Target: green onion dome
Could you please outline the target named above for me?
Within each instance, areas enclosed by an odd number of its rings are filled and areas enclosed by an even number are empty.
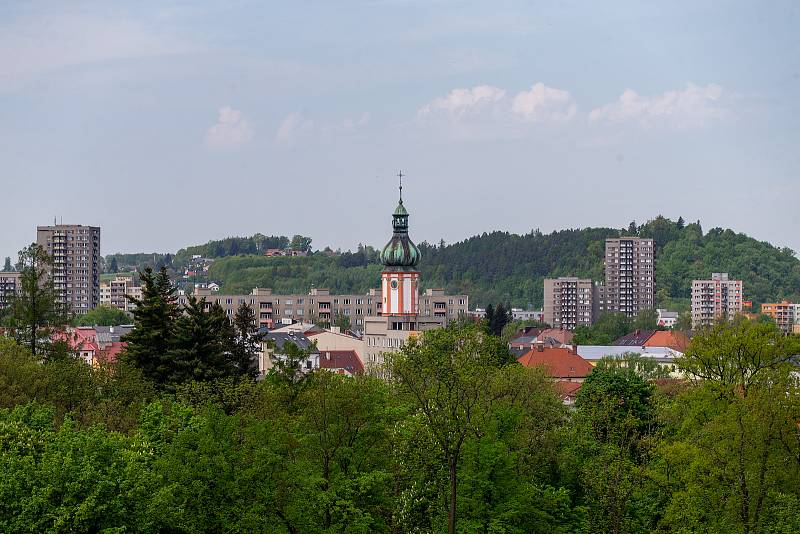
[[[415,267],[418,263],[421,257],[421,253],[417,247],[410,239],[408,235],[408,219],[409,215],[403,204],[402,198],[393,214],[393,235],[391,239],[383,249],[380,256],[382,264],[387,267]]]

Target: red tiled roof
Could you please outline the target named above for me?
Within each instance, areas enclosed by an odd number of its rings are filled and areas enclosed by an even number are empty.
[[[554,339],[562,344],[571,344],[574,336],[574,333],[568,330],[564,330],[560,329],[551,328],[543,330],[538,336],[537,339],[540,341],[546,341],[548,337]]]
[[[351,350],[331,350],[329,351],[321,351],[319,359],[320,364],[320,368],[334,370],[344,370],[351,374],[363,373],[364,369],[363,364],[355,351]]]
[[[652,347],[667,347],[681,352],[685,352],[690,342],[689,338],[682,332],[672,330],[674,331],[657,331],[648,339],[646,341],[643,346]]]
[[[526,367],[541,366],[546,367],[549,375],[554,378],[561,378],[565,379],[574,378],[585,378],[592,371],[593,367],[589,362],[574,352],[570,349],[564,348],[543,347],[543,349],[535,348],[518,358],[518,362]]]
[[[575,398],[582,384],[581,382],[565,381],[557,381],[555,384],[556,391],[560,394],[562,398]]]

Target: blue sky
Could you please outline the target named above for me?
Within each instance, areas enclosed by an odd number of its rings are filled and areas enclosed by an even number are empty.
[[[360,242],[380,246],[388,239],[399,168],[408,175],[404,192],[414,240],[454,242],[491,229],[521,232],[590,226],[620,227],[660,215],[702,221],[704,228],[727,227],[799,251],[798,212],[800,187],[800,2],[477,2],[388,0],[357,2],[73,2],[3,3],[0,7],[0,214],[0,256],[11,255],[35,238],[35,225],[60,220],[102,226],[102,252],[173,251],[183,246],[232,235],[299,233],[312,236],[316,247],[353,248]]]

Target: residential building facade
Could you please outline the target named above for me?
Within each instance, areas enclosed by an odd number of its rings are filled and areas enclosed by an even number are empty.
[[[573,330],[579,326],[590,326],[594,323],[597,313],[597,287],[591,279],[582,279],[575,277],[561,277],[556,279],[544,279],[544,322],[557,329]]]
[[[778,326],[785,332],[793,332],[796,325],[800,325],[800,304],[784,301],[777,303],[765,303],[761,304],[761,313],[772,318]],[[3,273],[0,273],[1,278]]]
[[[97,306],[100,300],[99,287],[100,237],[100,227],[61,224],[52,226],[37,226],[37,243],[51,256],[53,263],[50,273],[56,290],[71,312],[77,314],[84,314]]]
[[[13,271],[0,271],[0,310],[10,304],[11,299],[19,290],[21,273]]]
[[[338,316],[350,318],[351,329],[363,331],[365,327],[365,318],[372,316],[380,316],[383,312],[382,291],[374,289],[365,294],[332,294],[326,289],[312,289],[308,294],[275,294],[269,288],[254,288],[249,295],[221,294],[206,288],[196,288],[194,295],[199,298],[205,298],[208,306],[217,303],[223,308],[229,317],[233,317],[240,304],[248,304],[255,312],[258,325],[271,329],[291,322],[314,322],[335,325]],[[448,320],[457,318],[461,314],[465,314],[469,308],[469,300],[467,295],[452,295],[438,289],[429,289],[416,297],[420,316]],[[181,295],[178,300],[180,304],[185,305],[187,297]]]
[[[743,284],[741,280],[730,280],[728,273],[712,273],[711,280],[693,280],[692,285],[691,300],[692,322],[694,327],[711,325],[717,318],[724,318],[730,320],[743,311]]]
[[[129,301],[126,295],[134,298],[141,299],[142,295],[142,287],[134,284],[134,278],[127,276],[117,276],[111,281],[99,283],[99,304],[114,307],[123,311],[132,312],[135,308],[135,304]]]
[[[598,307],[600,311],[622,312],[631,317],[637,317],[640,311],[655,308],[655,250],[653,240],[649,238],[627,237],[606,239],[605,256],[605,282],[602,306]]]

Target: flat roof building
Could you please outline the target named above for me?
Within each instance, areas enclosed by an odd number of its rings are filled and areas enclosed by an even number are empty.
[[[100,237],[100,227],[61,224],[52,226],[37,226],[37,244],[41,246],[52,259],[53,264],[50,272],[56,292],[60,295],[61,300],[74,314],[84,314],[98,305],[100,300],[99,283]]]

